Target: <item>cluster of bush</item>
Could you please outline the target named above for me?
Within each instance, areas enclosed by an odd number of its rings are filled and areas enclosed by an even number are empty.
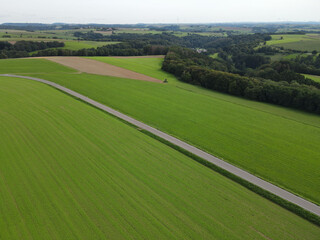
[[[254,100],[271,103],[303,110],[316,113],[320,113],[320,89],[309,85],[301,84],[295,81],[274,81],[262,78],[255,78],[214,70],[210,66],[197,61],[204,58],[191,50],[176,47],[170,49],[163,63],[162,69],[175,75],[182,81],[217,91]]]

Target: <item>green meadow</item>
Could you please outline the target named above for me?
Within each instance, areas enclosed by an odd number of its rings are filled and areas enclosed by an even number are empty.
[[[291,213],[194,161],[182,154],[144,134],[109,115],[48,86],[30,80],[0,77],[0,163],[0,239],[144,239],[300,239],[318,239],[320,228]]]
[[[44,38],[48,40],[55,38],[67,40],[74,40],[78,39],[74,36],[74,32],[88,32],[88,30],[87,29],[83,29],[63,30],[53,30],[33,31],[18,30],[4,29],[0,29],[0,39],[5,35],[10,35],[11,38],[33,38],[34,40],[37,38]]]
[[[77,30],[69,30],[41,31],[30,32],[21,30],[16,30],[0,29],[0,41],[7,41],[11,42],[20,41],[58,41],[66,43],[63,49],[78,50],[86,48],[95,48],[111,44],[115,44],[120,42],[108,42],[86,41],[78,41],[72,34]],[[10,35],[10,38],[3,36]],[[80,32],[84,30],[79,29]],[[53,38],[56,37],[57,39]]]
[[[210,57],[215,59],[219,58],[218,54],[220,53],[215,53],[208,56],[210,56]]]
[[[317,82],[320,82],[320,76],[313,75],[303,74],[304,76]]]
[[[95,48],[103,46],[112,44],[116,44],[120,42],[106,42],[88,41],[65,41],[65,47],[64,45],[63,49],[76,50],[78,50],[86,48]]]
[[[267,40],[267,45],[269,45],[278,47],[282,47],[286,49],[290,49],[304,51],[312,52],[313,50],[320,51],[320,35],[318,34],[295,35],[293,34],[285,34],[283,35],[272,35],[272,40],[268,41]],[[283,39],[280,38],[282,37]]]
[[[5,38],[1,39],[0,37],[0,41],[10,41],[8,42],[17,41],[40,41],[38,42],[45,41],[55,41],[64,42],[65,44],[65,46],[60,48],[65,49],[74,50],[78,50],[86,48],[95,48],[107,45],[120,43],[118,42],[107,42],[87,41],[83,41],[71,40],[51,39],[44,39],[24,38]]]
[[[43,59],[34,59],[30,58],[28,59],[12,59],[0,60],[0,74],[10,73],[23,75],[29,73],[37,73],[37,74],[41,73],[45,74],[56,73],[75,73],[77,72],[73,69],[62,66],[59,64]]]
[[[189,36],[187,35],[194,34],[204,36],[218,36],[223,37],[228,36],[224,33],[210,32],[196,32],[192,31],[188,32],[182,31],[165,31],[151,30],[142,28],[138,28],[134,29],[130,28],[126,29],[127,28],[121,28],[117,30],[112,31],[115,33],[113,34],[120,34],[124,33],[131,34],[156,34],[169,33],[173,33],[175,36],[180,37]],[[112,33],[109,31],[95,31],[104,35],[109,35]]]
[[[161,79],[168,79],[169,84],[162,84],[119,78],[86,74],[75,74],[69,69],[61,66],[57,73],[52,72],[43,73],[44,66],[39,70],[35,64],[29,68],[29,75],[51,80],[83,94],[188,142],[269,181],[320,204],[320,197],[318,191],[320,184],[319,172],[320,164],[320,153],[318,148],[320,140],[320,116],[267,104],[251,101],[222,94],[180,82],[171,75],[164,72],[160,69],[162,60],[154,58],[137,59],[101,58],[96,59],[133,70]],[[0,72],[4,73],[15,67],[20,73],[24,62],[30,65],[27,61],[38,61],[52,69],[56,68],[58,65],[45,60],[0,60]]]

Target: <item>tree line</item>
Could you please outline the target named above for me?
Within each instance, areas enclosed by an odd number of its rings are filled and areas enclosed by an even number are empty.
[[[213,90],[238,96],[253,100],[270,103],[303,110],[320,114],[320,89],[309,85],[301,84],[295,81],[275,81],[268,79],[253,77],[241,76],[236,74],[219,71],[213,69],[207,65],[201,63],[202,56],[191,50],[178,47],[170,49],[163,63],[162,69],[177,76],[182,81],[207,88]]]
[[[168,47],[159,45],[147,45],[143,42],[138,42],[128,42],[116,44],[108,45],[96,48],[84,49],[77,50],[59,49],[49,49],[43,50],[33,54],[32,56],[132,56],[155,55],[164,55],[168,52]]]
[[[22,41],[18,41],[14,44],[12,44],[6,41],[0,41],[0,58],[12,58],[25,57],[29,57],[31,52],[52,48],[64,47],[66,45],[62,42],[54,41],[46,42]]]

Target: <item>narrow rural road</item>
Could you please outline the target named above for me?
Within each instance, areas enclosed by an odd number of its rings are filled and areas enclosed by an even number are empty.
[[[233,174],[253,184],[274,194],[315,214],[316,215],[320,216],[320,206],[313,203],[291,193],[270,183],[259,178],[245,171],[211,155],[189,144],[158,130],[132,118],[115,110],[104,105],[78,93],[55,83],[46,80],[30,77],[7,74],[0,74],[0,76],[22,78],[40,82],[44,83],[62,91],[66,93],[82,100],[94,106],[130,123],[140,128],[148,131],[155,135],[164,139],[194,154],[208,161]]]

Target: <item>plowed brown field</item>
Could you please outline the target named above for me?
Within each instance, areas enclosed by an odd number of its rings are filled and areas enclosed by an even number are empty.
[[[83,58],[79,57],[46,57],[45,59],[58,63],[63,65],[77,70],[81,72],[93,74],[111,76],[139,80],[162,83],[162,81],[158,79],[154,78],[132,71],[119,67],[109,64],[90,59]]]

